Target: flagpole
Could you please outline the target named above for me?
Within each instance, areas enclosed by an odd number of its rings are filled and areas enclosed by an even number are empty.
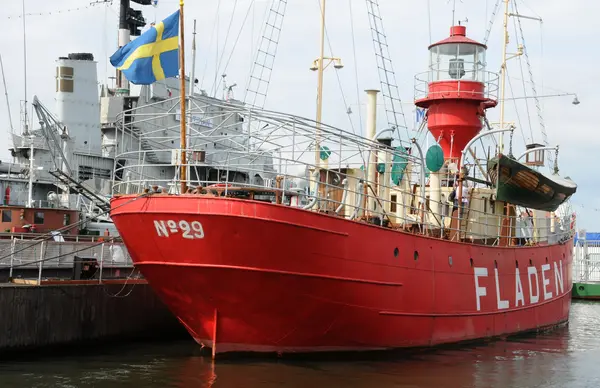
[[[186,127],[186,103],[185,80],[185,68],[184,61],[185,57],[184,52],[184,0],[180,0],[180,28],[179,26],[180,36],[179,58],[180,66],[180,104],[181,108],[180,117],[181,128],[180,132],[181,136],[180,140],[181,154],[180,177],[180,188],[181,194],[187,193],[187,169],[186,162],[187,164],[186,151],[187,144]]]

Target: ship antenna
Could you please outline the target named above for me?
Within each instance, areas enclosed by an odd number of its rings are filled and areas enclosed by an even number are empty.
[[[26,37],[26,25],[25,4],[25,0],[22,0],[22,7],[23,29],[23,44],[24,66],[24,98],[22,110],[23,118],[23,133],[26,134],[28,133],[28,126],[27,103],[27,60]]]
[[[186,112],[185,71],[185,66],[184,61],[185,57],[184,48],[185,41],[184,40],[184,0],[180,0],[180,21],[179,32],[180,38],[179,51],[180,73],[179,75],[180,79],[180,94],[181,116],[180,142],[181,152],[180,184],[181,195],[187,191],[186,156],[187,137],[186,134]]]

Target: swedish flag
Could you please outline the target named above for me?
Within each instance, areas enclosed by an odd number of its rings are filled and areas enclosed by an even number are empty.
[[[117,50],[110,58],[110,63],[124,74],[129,81],[134,84],[143,84],[147,85],[163,79],[176,76],[179,71],[179,10],[168,17],[142,34],[136,39]]]

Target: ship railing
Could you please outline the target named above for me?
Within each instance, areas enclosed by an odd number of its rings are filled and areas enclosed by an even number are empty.
[[[216,100],[202,101],[191,99],[189,121],[187,142],[186,161],[181,163],[180,135],[177,130],[177,102],[174,98],[170,112],[152,112],[148,107],[130,112],[129,130],[137,125],[142,129],[136,132],[132,144],[124,143],[115,159],[126,162],[116,164],[112,194],[132,194],[156,191],[180,195],[181,172],[185,170],[186,184],[190,192],[206,193],[209,185],[223,185],[209,190],[220,195],[231,195],[228,188],[268,189],[281,195],[267,195],[262,199],[340,217],[452,240],[495,245],[524,244],[551,244],[563,241],[573,233],[566,219],[549,220],[550,214],[538,212],[526,217],[523,210],[516,207],[498,207],[492,198],[493,189],[485,189],[485,160],[472,158],[470,177],[479,177],[479,183],[464,184],[463,199],[477,206],[468,206],[457,215],[449,198],[453,186],[440,188],[440,196],[432,195],[431,178],[425,168],[423,158],[412,143],[394,141],[393,147],[387,139],[369,139],[347,131],[301,117],[245,107]],[[443,171],[445,182],[453,181],[454,175]],[[149,147],[142,142],[161,145],[165,147]]]
[[[600,241],[596,240],[589,240],[584,237],[580,237],[577,241],[574,247],[573,272],[573,280],[576,282],[600,282]]]
[[[455,79],[448,76],[451,68],[440,68],[420,73],[415,76],[414,85],[414,95],[416,100],[428,98],[431,99],[438,99],[452,97],[457,97],[498,100],[498,96],[499,88],[498,84],[499,78],[498,74],[492,72],[480,70],[466,70],[464,75],[460,78]],[[473,82],[479,83],[484,87],[480,88],[474,88]]]
[[[277,171],[266,174],[263,168],[248,162],[255,154],[228,151],[222,165],[189,164],[185,166],[189,171],[187,185],[191,188],[209,195],[232,196],[240,189],[266,189],[274,195],[262,194],[261,200],[293,206],[390,228],[400,229],[429,236],[488,245],[522,245],[553,244],[565,241],[574,235],[569,216],[559,216],[546,212],[535,212],[513,206],[495,205],[493,190],[480,187],[465,181],[460,202],[451,200],[452,187],[440,187],[439,200],[433,200],[430,186],[424,193],[420,183],[420,166],[413,164],[405,173],[407,177],[396,184],[391,183],[391,171],[379,166],[380,170],[371,176],[374,180],[367,179],[363,163],[347,163],[345,167],[322,166],[318,170],[311,164],[285,158],[285,152],[275,152],[273,158]],[[169,165],[130,165],[126,167],[128,180],[115,183],[114,194],[128,194],[156,191],[177,194],[179,187],[177,176],[168,180],[155,173]],[[458,203],[462,203],[463,207],[458,218]]]
[[[0,238],[0,249],[3,253],[0,257],[0,279],[8,280],[13,278],[36,279],[40,281],[49,274],[53,277],[67,278],[73,268],[77,257],[81,260],[90,261],[95,261],[97,270],[94,279],[101,280],[117,276],[122,277],[127,275],[129,271],[133,272],[133,263],[127,250],[122,242],[114,241],[76,241],[65,239],[67,241],[38,240],[22,239],[17,236],[7,239]]]

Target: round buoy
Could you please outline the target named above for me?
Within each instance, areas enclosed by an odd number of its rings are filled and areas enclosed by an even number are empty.
[[[444,164],[444,155],[441,146],[435,144],[428,149],[426,155],[426,165],[429,171],[434,172],[439,171]]]

